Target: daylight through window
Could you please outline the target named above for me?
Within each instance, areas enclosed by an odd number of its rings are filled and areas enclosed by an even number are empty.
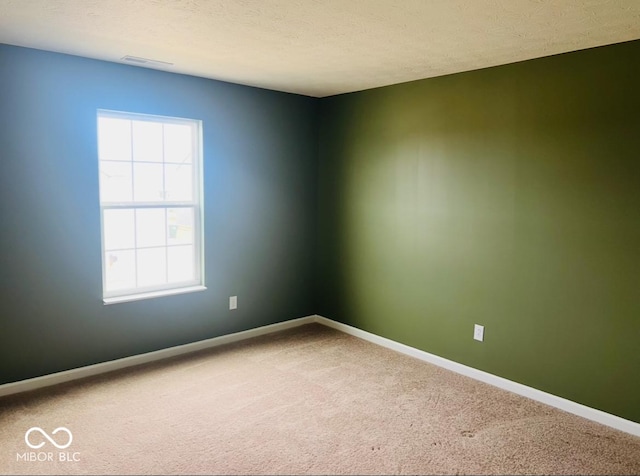
[[[202,249],[201,174],[201,122],[194,120],[134,114],[99,110],[98,115],[98,142],[103,261],[103,296],[106,303],[193,290],[203,289]]]

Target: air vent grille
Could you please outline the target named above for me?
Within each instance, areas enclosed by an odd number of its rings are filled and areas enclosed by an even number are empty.
[[[173,65],[173,63],[145,58],[129,55],[127,55],[123,57],[122,56],[121,60],[132,63],[138,64],[164,66],[169,66]]]

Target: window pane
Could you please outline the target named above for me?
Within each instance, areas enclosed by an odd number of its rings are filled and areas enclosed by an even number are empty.
[[[105,301],[141,292],[158,291],[192,285],[201,281],[200,257],[202,244],[196,231],[200,231],[199,193],[202,189],[201,164],[201,121],[110,111],[98,110],[97,120],[102,226],[104,289]]]
[[[133,160],[140,161],[163,162],[163,137],[162,124],[157,122],[139,121],[132,121],[133,133]]]
[[[167,194],[166,196],[167,200],[182,201],[189,201],[193,200],[193,168],[191,165],[179,164],[165,164],[165,183]]]
[[[189,125],[173,124],[164,124],[164,154],[165,162],[184,163],[192,163],[192,129]]]
[[[194,223],[194,210],[191,208],[172,208],[167,210],[167,223],[168,227],[167,232],[167,243],[171,245],[188,244],[192,244],[194,235],[193,225]]]
[[[131,163],[107,162],[101,161],[99,166],[100,170],[100,200],[103,202],[117,202],[130,201],[132,198],[132,186]]]
[[[138,283],[138,286],[151,286],[163,284],[167,282],[166,276],[167,272],[166,263],[166,248],[161,248],[141,249],[137,251]]]
[[[103,117],[99,117],[98,122],[98,132],[99,154],[100,160],[123,161],[131,161],[131,120]]]
[[[134,251],[110,251],[105,253],[105,263],[106,291],[112,291],[124,289],[130,289],[135,288],[136,284],[135,279],[135,255]]]
[[[190,245],[185,246],[173,246],[168,248],[168,281],[172,283],[194,280],[194,247]]]
[[[136,229],[137,247],[164,246],[166,243],[165,238],[166,234],[165,209],[140,209],[136,210]]]
[[[164,201],[163,184],[163,168],[162,164],[134,163],[134,201],[147,201],[151,202]]]
[[[122,210],[105,210],[103,215],[104,239],[104,246],[105,250],[130,249],[134,248],[135,244],[134,231],[134,210],[130,209]]]

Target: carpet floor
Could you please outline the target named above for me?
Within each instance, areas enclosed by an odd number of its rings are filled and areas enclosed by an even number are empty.
[[[339,332],[316,323],[238,343],[26,393],[0,398],[0,473],[7,474],[640,474],[640,439]],[[52,434],[57,427],[67,428],[74,439],[65,449],[70,437],[64,430]],[[40,427],[29,434],[30,449],[24,435],[32,427]]]

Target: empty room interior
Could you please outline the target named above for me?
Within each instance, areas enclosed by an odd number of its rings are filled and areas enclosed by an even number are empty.
[[[0,474],[640,474],[640,1],[500,0],[264,0],[156,1],[0,0],[0,309]]]

